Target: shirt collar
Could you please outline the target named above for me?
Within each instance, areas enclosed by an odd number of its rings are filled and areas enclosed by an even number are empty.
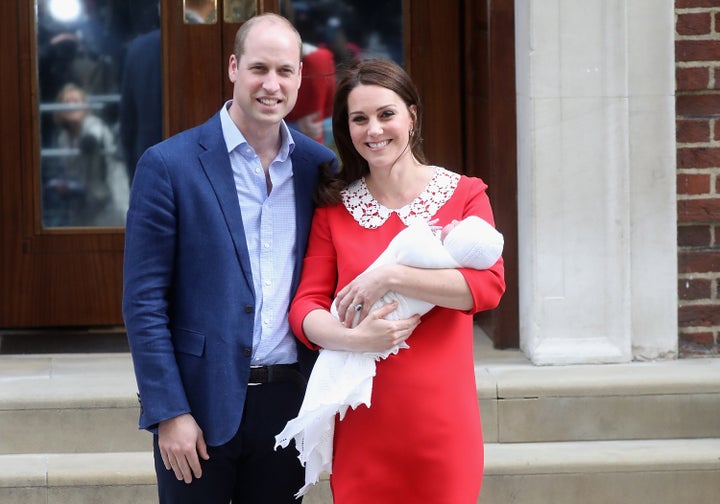
[[[228,109],[233,100],[228,100],[223,106],[220,111],[221,126],[228,153],[232,152],[239,146],[244,144],[249,145],[242,133],[232,120],[229,114]],[[280,124],[281,138],[281,146],[278,155],[278,160],[285,161],[288,157],[294,151],[295,143],[291,133],[284,120]]]

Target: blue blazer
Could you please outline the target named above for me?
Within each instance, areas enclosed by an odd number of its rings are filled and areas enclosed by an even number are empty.
[[[255,303],[252,275],[240,208],[218,113],[204,124],[176,135],[148,149],[139,161],[132,187],[127,217],[124,268],[123,312],[141,401],[140,428],[154,430],[159,422],[186,413],[191,413],[199,424],[208,445],[220,445],[231,439],[241,423],[251,358]],[[294,174],[297,220],[296,267],[292,287],[294,292],[298,282],[314,208],[312,197],[317,185],[318,167],[321,162],[337,163],[333,151],[294,131],[295,148],[291,156]],[[299,345],[300,360],[308,373],[311,362],[303,345]]]

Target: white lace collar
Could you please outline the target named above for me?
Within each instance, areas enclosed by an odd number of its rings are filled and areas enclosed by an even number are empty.
[[[435,214],[450,198],[454,192],[460,179],[460,175],[443,168],[435,167],[435,174],[423,191],[413,201],[401,208],[395,210],[387,208],[376,201],[366,186],[364,178],[354,181],[342,193],[343,204],[348,211],[361,226],[368,229],[374,229],[385,223],[392,213],[396,213],[403,223],[407,225],[418,219],[425,221],[430,220]]]

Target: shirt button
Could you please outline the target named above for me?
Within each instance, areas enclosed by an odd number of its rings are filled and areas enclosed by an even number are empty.
[[[243,353],[244,356],[247,357],[251,357],[252,352],[251,348],[244,348]]]
[[[252,313],[254,311],[254,307],[251,305],[247,305],[244,307],[244,311],[247,313]]]

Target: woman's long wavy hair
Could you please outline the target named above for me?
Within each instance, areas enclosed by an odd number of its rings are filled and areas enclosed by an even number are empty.
[[[333,104],[332,127],[334,139],[340,159],[341,169],[334,177],[325,173],[321,175],[318,195],[316,199],[319,205],[326,205],[340,202],[340,191],[356,180],[369,173],[368,163],[357,151],[352,142],[349,128],[348,105],[348,96],[353,89],[360,85],[376,85],[393,91],[400,97],[409,109],[413,106],[415,111],[410,112],[413,117],[413,127],[410,133],[408,146],[413,156],[422,163],[427,163],[422,147],[422,111],[419,94],[416,87],[407,73],[401,66],[391,60],[377,59],[367,59],[355,63],[344,72],[337,86]]]

